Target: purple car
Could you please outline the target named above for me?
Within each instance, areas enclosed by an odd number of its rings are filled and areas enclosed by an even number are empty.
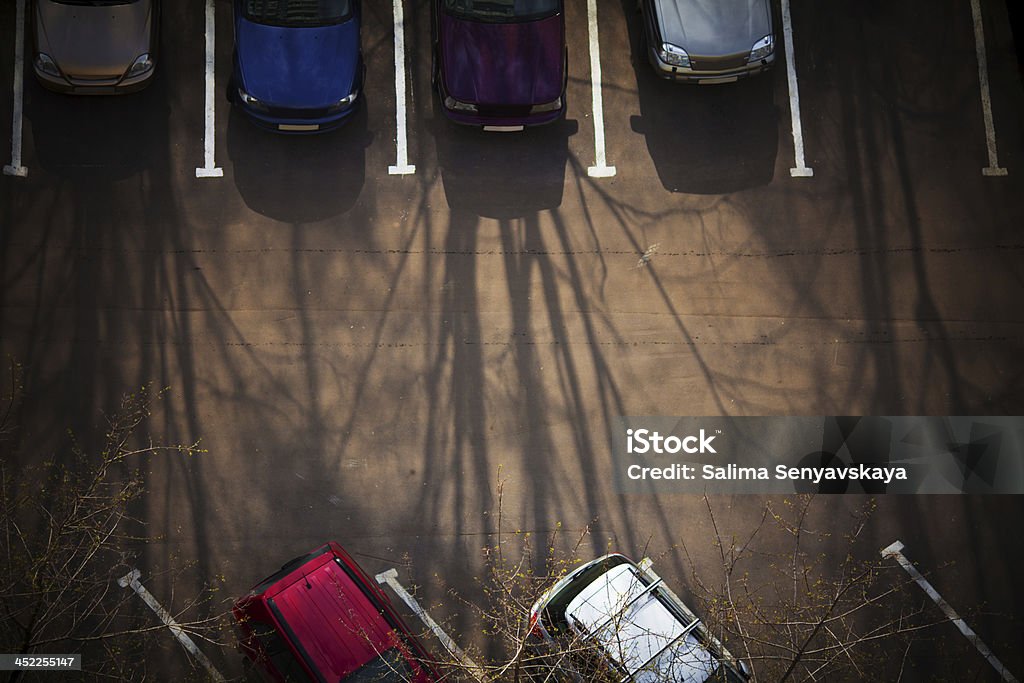
[[[456,123],[483,127],[487,130],[521,130],[525,127],[549,123],[559,119],[564,115],[567,74],[567,58],[563,0],[435,0],[433,16],[433,62],[432,75],[445,114]]]

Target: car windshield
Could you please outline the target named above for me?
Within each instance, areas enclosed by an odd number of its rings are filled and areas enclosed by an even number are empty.
[[[444,0],[444,6],[448,12],[461,17],[480,21],[499,22],[514,22],[532,20],[554,15],[561,10],[562,0]]]
[[[352,13],[352,0],[244,0],[244,12],[246,19],[254,22],[278,26],[295,27],[303,27],[325,25],[345,21]]]
[[[568,585],[562,587],[558,592],[553,595],[544,609],[544,618],[547,626],[554,634],[567,625],[565,611],[569,603],[575,598],[598,577],[604,574],[614,567],[627,562],[623,556],[613,555],[591,565],[578,574],[574,575]]]
[[[398,648],[391,648],[376,658],[368,662],[349,675],[342,679],[344,683],[403,683],[413,680],[413,674],[407,662]]]
[[[259,622],[252,622],[253,635],[260,641],[264,654],[268,657],[277,671],[288,681],[296,683],[312,683],[309,677],[294,656],[287,648],[282,638],[273,626]]]

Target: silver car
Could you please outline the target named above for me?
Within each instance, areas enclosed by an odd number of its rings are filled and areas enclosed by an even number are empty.
[[[545,592],[532,607],[529,622],[530,635],[558,658],[552,666],[579,681],[615,679],[635,683],[747,683],[750,677],[745,665],[734,657],[710,632],[703,623],[664,583],[644,560],[639,566],[621,554],[610,554],[582,565]]]
[[[150,83],[154,74],[159,28],[159,0],[34,0],[32,13],[34,53],[33,64],[36,77],[47,89],[70,94],[117,94],[137,91]]]
[[[704,84],[730,82],[765,71],[775,62],[774,24],[769,0],[639,0],[643,21],[643,35],[648,59],[660,77],[672,80],[698,82]]]

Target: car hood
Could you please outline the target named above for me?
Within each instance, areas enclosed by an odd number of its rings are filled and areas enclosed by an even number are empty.
[[[757,41],[772,31],[768,0],[655,0],[661,33],[663,41],[682,47],[691,55],[716,56],[748,52]]]
[[[236,51],[243,86],[249,94],[266,103],[291,108],[312,108],[328,106],[349,95],[355,83],[359,61],[359,21],[354,17],[342,23],[317,27],[281,27],[255,23],[240,17],[236,24]]]
[[[39,51],[47,53],[67,76],[83,78],[103,78],[120,77],[139,55],[152,51],[151,28],[153,8],[152,0],[146,0],[125,4],[100,6],[63,4],[47,0],[39,0],[36,4],[36,41]]]
[[[517,23],[497,23],[468,21],[441,12],[442,79],[447,90],[456,100],[485,104],[526,105],[553,101],[561,95],[564,82],[563,18],[561,14],[537,20]]]

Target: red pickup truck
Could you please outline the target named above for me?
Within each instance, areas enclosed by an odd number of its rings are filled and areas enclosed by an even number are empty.
[[[306,555],[293,559],[234,603],[232,610],[239,632],[239,649],[260,671],[267,680],[282,682],[338,683],[399,682],[431,683],[440,679],[425,650],[390,606],[390,600],[337,543],[331,542]]]

